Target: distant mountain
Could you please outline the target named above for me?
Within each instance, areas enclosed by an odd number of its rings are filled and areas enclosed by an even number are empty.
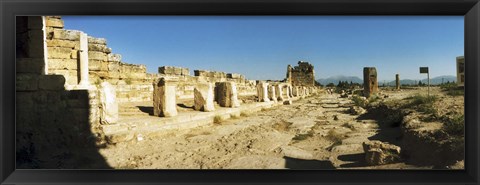
[[[455,76],[447,75],[443,75],[445,76],[441,76],[435,77],[430,79],[430,84],[435,85],[441,84],[443,80],[443,83],[452,82],[456,82],[456,78]],[[418,80],[404,79],[399,81],[403,85],[409,84],[408,85],[418,84]],[[386,85],[393,86],[395,85],[395,81],[391,81],[386,83]],[[428,79],[421,79],[422,83],[427,83]],[[379,85],[383,85],[383,82],[379,82]]]
[[[363,79],[353,76],[346,76],[338,75],[340,76],[335,76],[323,79],[317,79],[317,82],[321,83],[322,85],[326,85],[330,83],[338,84],[339,81],[344,81],[363,84]],[[435,85],[441,84],[443,79],[443,83],[452,82],[456,82],[456,76],[446,75],[441,76],[435,77],[430,79],[430,84]],[[418,80],[406,79],[401,79],[400,82],[403,85],[409,85],[418,84]],[[393,86],[395,85],[395,80],[387,82],[386,81],[386,85]],[[428,83],[426,78],[421,80],[423,84],[424,83]],[[383,85],[384,81],[379,81],[379,85]]]
[[[362,84],[363,82],[364,81],[360,78],[355,76],[348,76],[338,75],[340,76],[335,76],[323,79],[317,79],[317,83],[318,82],[323,85],[326,85],[330,83],[338,84],[339,81],[347,81],[348,83],[352,82],[354,83],[358,83]]]

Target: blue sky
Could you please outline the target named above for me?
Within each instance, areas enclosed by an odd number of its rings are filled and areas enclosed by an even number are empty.
[[[455,64],[455,57],[464,55],[464,16],[64,16],[65,29],[81,30],[94,37],[106,38],[108,46],[112,48],[114,53],[121,54],[124,62],[136,64],[146,64],[148,73],[156,73],[159,66],[173,66],[188,67],[193,75],[194,68],[244,74],[249,79],[267,79],[280,80],[284,78],[288,64],[296,65],[299,60],[308,61],[315,66],[316,79],[339,75],[363,77],[363,67],[371,66],[377,68],[379,81],[395,79],[395,74],[399,73],[402,79],[426,79],[426,74],[419,74],[419,66],[429,66],[431,77],[443,75],[456,75]]]

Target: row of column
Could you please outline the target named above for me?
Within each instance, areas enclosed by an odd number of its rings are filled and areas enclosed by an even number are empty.
[[[237,90],[235,82],[219,82],[215,83],[215,86],[211,83],[204,82],[206,83],[198,83],[194,88],[194,109],[196,110],[208,112],[215,110],[214,101],[215,101],[222,107],[229,107],[234,108],[240,106]],[[154,89],[153,94],[153,107],[155,116],[166,117],[172,117],[178,114],[176,106],[176,88],[178,81],[174,79],[161,78],[153,82]]]
[[[218,82],[213,85],[213,83],[208,83],[198,83],[194,88],[194,109],[207,112],[215,110],[214,101],[215,101],[222,107],[229,107],[234,108],[240,106],[237,90],[235,82]],[[292,104],[292,97],[304,97],[310,95],[315,89],[315,87],[293,86],[289,84],[283,83],[270,84],[262,81],[257,84],[257,94],[259,102],[267,102],[271,101],[278,102],[283,102],[283,104]],[[169,117],[175,116],[178,114],[176,106],[176,88],[178,81],[175,79],[160,78],[154,82],[153,100],[154,116]]]
[[[314,91],[315,87],[295,86],[294,88],[292,85],[284,83],[276,83],[270,84],[266,82],[262,81],[260,81],[257,85],[257,89],[258,101],[261,102],[267,102],[272,101],[276,102],[280,101],[284,103],[285,104],[290,104],[292,103],[291,98],[296,97],[304,97],[309,95]]]

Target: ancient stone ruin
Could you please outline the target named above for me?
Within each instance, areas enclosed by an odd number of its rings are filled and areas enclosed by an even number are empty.
[[[77,150],[94,150],[98,144],[127,141],[139,136],[143,136],[169,129],[190,128],[213,123],[214,117],[219,116],[223,119],[240,114],[241,111],[259,111],[264,108],[292,103],[300,94],[307,95],[305,87],[314,88],[314,75],[313,66],[306,62],[299,62],[297,66],[288,70],[288,81],[264,81],[248,80],[242,74],[202,70],[195,70],[192,77],[189,68],[173,66],[159,66],[157,74],[146,73],[146,66],[126,63],[119,54],[114,54],[112,48],[108,47],[106,39],[92,37],[81,31],[64,29],[64,22],[60,16],[46,16],[44,17],[18,17],[17,22],[17,103],[18,136],[19,152],[34,153],[44,156],[51,156],[43,151]],[[150,120],[157,119],[154,124],[137,124],[134,119],[129,119],[130,111],[139,111],[135,115],[147,116]],[[63,140],[59,137],[74,138],[62,143],[49,143]],[[42,158],[47,164],[57,159],[49,158]],[[257,102],[247,102],[250,96],[256,97]],[[43,136],[47,138],[36,138]]]
[[[375,67],[365,67],[363,71],[364,77],[364,96],[368,98],[369,97],[377,93],[378,91],[378,85],[377,76],[377,72]]]
[[[315,81],[314,66],[308,63],[309,62],[299,61],[297,66],[296,66],[292,68],[291,65],[288,65],[287,70],[286,82],[289,83],[294,86],[315,86]]]

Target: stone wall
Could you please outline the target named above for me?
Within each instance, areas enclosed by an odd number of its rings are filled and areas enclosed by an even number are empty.
[[[102,133],[99,129],[98,110],[98,93],[94,90],[65,90],[66,79],[63,75],[47,74],[45,70],[47,67],[44,37],[46,37],[44,25],[57,25],[60,21],[47,21],[41,17],[17,17],[17,45],[16,68],[16,146],[17,168],[64,168],[83,167],[88,168],[92,167],[109,168],[97,150],[97,140],[102,138]]]
[[[287,69],[287,83],[291,83],[294,86],[315,86],[315,81],[314,66],[310,64],[307,62],[299,61],[297,66],[293,67],[293,68],[289,65]]]
[[[255,95],[255,84],[250,81],[246,80],[244,76],[239,74],[200,70],[195,70],[195,75],[191,76],[188,68],[181,67],[165,66],[159,67],[158,74],[151,74],[146,72],[146,65],[141,65],[129,64],[122,61],[121,55],[112,53],[112,49],[108,47],[106,38],[97,38],[88,36],[89,76],[89,82],[97,86],[104,80],[115,86],[117,93],[117,98],[118,102],[129,102],[152,101],[153,86],[152,85],[153,81],[161,77],[170,76],[178,77],[179,81],[177,88],[177,99],[193,99],[193,91],[196,83],[206,81],[215,83],[229,81],[236,82],[238,90],[240,96],[251,95]],[[48,56],[48,73],[62,75],[66,78],[65,89],[71,89],[79,83],[78,56],[80,46],[79,36],[81,31],[64,29],[64,23],[60,16],[46,16],[46,37]]]

